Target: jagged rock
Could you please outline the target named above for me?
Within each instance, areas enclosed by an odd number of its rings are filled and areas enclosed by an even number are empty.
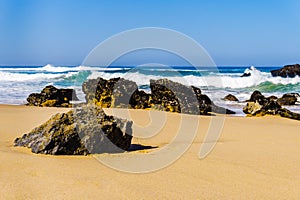
[[[83,83],[82,88],[83,92],[87,95],[85,96],[87,103],[95,103],[100,106],[104,108],[114,107],[121,108],[147,108],[150,106],[145,104],[147,103],[140,100],[146,100],[150,101],[149,95],[144,92],[139,91],[136,83],[132,81],[121,78],[114,78],[107,80],[100,78],[95,79],[90,79]]]
[[[70,104],[70,101],[75,101],[79,99],[77,97],[74,89],[58,89],[55,87],[51,85],[44,87],[44,89],[40,92],[42,93],[33,93],[29,95],[27,99],[28,103],[25,105],[32,106],[51,107],[72,107],[72,104]]]
[[[296,75],[300,76],[300,66],[299,64],[296,64],[292,65],[287,65],[280,69],[276,70],[272,70],[271,72],[272,76],[277,77],[275,76],[280,76],[285,78],[288,77],[292,78],[296,76]]]
[[[76,108],[66,113],[57,114],[40,126],[34,129],[29,133],[15,140],[15,146],[24,146],[30,148],[35,153],[59,155],[84,155],[90,153],[102,153],[121,152],[128,149],[130,147],[132,136],[132,122],[106,115],[101,107],[93,105],[85,105]]]
[[[141,93],[138,91],[138,87],[136,83],[132,81],[121,78],[114,84],[114,85],[112,93],[112,103],[111,107],[122,108],[129,108],[131,107],[130,102],[134,103],[132,102],[134,101],[130,101],[133,96],[134,92],[135,93],[134,97],[137,97]]]
[[[108,108],[111,107],[112,99],[112,94],[115,83],[121,79],[119,78],[113,78],[109,80],[106,80],[102,78],[99,78],[95,79],[90,79],[82,84],[82,89],[86,96],[85,97],[87,103],[95,103],[100,106],[104,108]]]
[[[131,107],[131,108],[138,109],[145,109],[153,107],[155,105],[152,103],[152,99],[151,94],[149,94],[142,90],[136,90],[132,95],[130,99],[129,103]]]
[[[161,79],[157,80],[150,80],[151,95],[153,104],[157,104],[162,105],[165,111],[182,113],[191,114],[199,114],[199,107],[196,96],[192,88],[193,87],[188,87],[176,82],[171,81],[167,79]]]
[[[277,115],[288,118],[293,119],[300,120],[300,114],[291,112],[287,109],[281,107],[281,106],[277,101],[272,98],[267,98],[262,95],[259,91],[255,91],[251,96],[251,97],[247,104],[243,109],[243,112],[249,116],[256,116],[273,115]]]
[[[191,86],[196,96],[196,97],[200,97],[202,93],[200,88],[193,86]]]
[[[297,103],[297,98],[295,94],[289,93],[288,94],[284,94],[281,98],[277,99],[277,103],[280,105],[295,105],[296,101]]]
[[[237,97],[233,96],[235,95],[229,94],[225,96],[224,99],[224,100],[229,101],[234,101],[238,102],[239,100],[238,101]]]

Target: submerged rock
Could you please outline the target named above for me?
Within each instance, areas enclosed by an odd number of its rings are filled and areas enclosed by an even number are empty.
[[[78,100],[74,89],[58,89],[55,87],[51,85],[44,87],[44,89],[39,93],[33,93],[29,95],[27,99],[28,103],[25,105],[32,106],[51,107],[72,107],[72,104],[69,102]]]
[[[32,152],[44,154],[63,155],[83,155],[91,153],[106,153],[121,152],[129,149],[132,137],[132,122],[106,115],[101,107],[93,105],[83,105],[85,106],[78,107],[66,113],[57,114],[40,126],[34,129],[29,133],[15,140],[15,146],[24,146],[30,148]]]
[[[272,70],[271,72],[272,76],[276,77],[279,76],[286,78],[287,77],[293,78],[294,77],[297,75],[300,76],[300,66],[299,64],[295,64],[293,65],[287,65],[280,69],[276,70]]]
[[[233,101],[238,102],[239,101],[238,98],[231,94],[229,94],[225,96],[224,99],[224,100],[229,101]]]
[[[272,98],[268,98],[263,95],[258,91],[254,91],[251,97],[247,104],[243,109],[243,112],[249,116],[256,116],[273,115],[277,115],[288,118],[293,119],[300,120],[300,114],[292,112],[287,109],[281,107],[281,106],[276,99]]]

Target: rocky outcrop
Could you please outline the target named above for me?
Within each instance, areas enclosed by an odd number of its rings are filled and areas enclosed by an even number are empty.
[[[226,101],[233,101],[238,102],[239,101],[238,98],[231,94],[226,95],[223,99]]]
[[[83,105],[72,110],[66,113],[57,114],[40,126],[34,129],[29,133],[15,140],[15,146],[24,146],[30,148],[32,152],[44,154],[63,155],[83,155],[91,153],[106,153],[121,152],[129,149],[132,137],[132,122],[106,115],[101,107],[93,105]]]
[[[293,65],[287,65],[280,69],[276,70],[272,70],[271,72],[272,76],[276,77],[278,76],[286,78],[287,77],[293,78],[294,77],[297,75],[300,76],[300,66],[299,64],[295,64]]]
[[[122,78],[116,78],[108,80],[97,78],[99,79],[88,80],[83,85],[83,91],[86,95],[86,99],[88,103],[95,103],[103,107],[112,107],[140,109],[152,108],[159,110],[189,114],[201,114],[205,115],[211,112],[233,114],[236,112],[216,106],[206,95],[202,94],[200,89],[194,86],[190,87],[166,79],[154,80],[150,80],[150,85],[151,93],[149,94],[141,90],[139,90],[136,83]]]
[[[255,91],[251,96],[251,97],[247,104],[243,109],[243,112],[249,116],[256,116],[273,115],[277,115],[288,118],[293,119],[300,120],[300,114],[292,112],[287,109],[281,107],[281,106],[277,101],[272,98],[268,98],[263,95],[258,91]]]
[[[72,107],[72,105],[69,101],[74,101],[78,100],[78,99],[74,90],[72,89],[58,89],[51,85],[50,86],[46,86],[40,93],[33,93],[29,95],[27,99],[28,103],[25,105],[32,106],[51,107]]]

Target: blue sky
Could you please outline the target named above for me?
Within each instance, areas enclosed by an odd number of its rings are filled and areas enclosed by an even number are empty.
[[[57,65],[79,65],[85,57],[97,44],[111,36],[125,30],[143,27],[160,27],[174,29],[191,37],[201,44],[209,53],[217,65],[264,65],[268,66],[272,65],[279,66],[292,63],[300,62],[300,3],[296,0],[243,1],[237,0],[215,1],[211,0],[169,1],[154,0],[148,1],[123,1],[112,0],[108,1],[96,0],[0,0],[0,65],[43,65],[50,63]],[[118,64],[131,65],[137,64],[133,55],[126,59]],[[171,58],[168,64],[181,64]]]

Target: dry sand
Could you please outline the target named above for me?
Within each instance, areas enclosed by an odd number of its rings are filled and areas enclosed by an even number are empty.
[[[141,150],[112,155],[106,154],[97,157],[114,161],[117,158],[125,161],[137,156],[159,155],[165,146],[170,143],[178,130],[182,128],[182,119],[190,121],[191,125],[183,128],[186,133],[195,131],[192,124],[199,121],[200,125],[197,130],[197,135],[189,149],[176,161],[167,167],[150,173],[134,174],[121,172],[110,168],[102,164],[93,156],[60,156],[38,155],[31,153],[28,149],[20,147],[13,147],[13,140],[45,121],[54,113],[67,111],[67,109],[14,106],[0,105],[0,199],[156,199],[300,199],[300,122],[276,117],[247,118],[243,117],[226,117],[221,136],[212,152],[203,159],[199,159],[199,150],[203,143],[204,138],[212,119],[217,117],[207,117],[191,116],[153,111],[131,110],[130,117],[135,121],[134,136],[157,134],[149,139],[134,138],[132,143],[148,146],[157,146],[158,148],[146,150]],[[182,145],[189,143],[184,138],[180,138],[167,151],[171,152]],[[117,110],[105,109],[108,114],[123,115]],[[143,166],[153,163],[139,163]],[[134,166],[137,170],[140,166]]]

